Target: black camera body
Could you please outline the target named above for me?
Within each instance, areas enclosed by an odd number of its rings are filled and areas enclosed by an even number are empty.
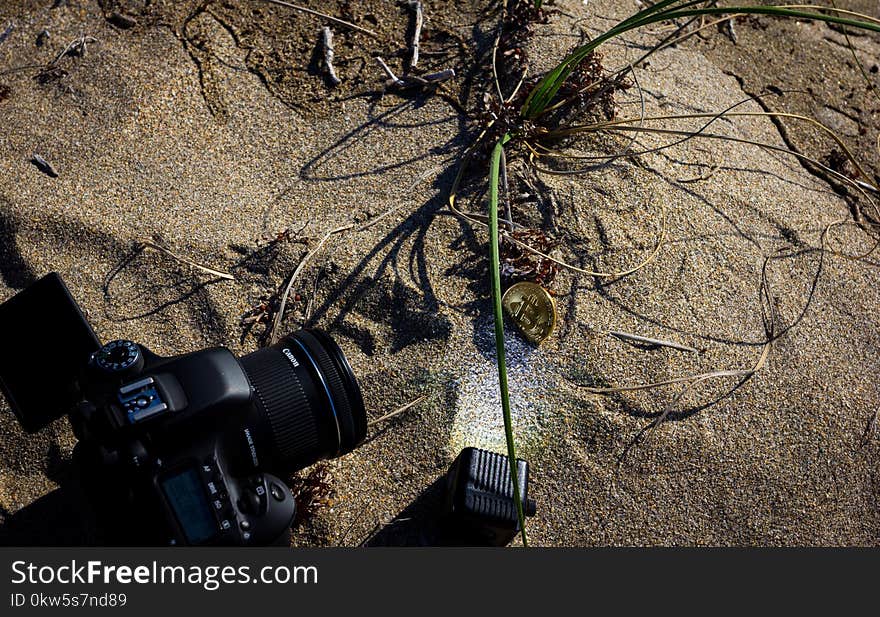
[[[265,545],[285,543],[295,511],[294,500],[281,476],[325,458],[340,456],[353,450],[366,436],[366,418],[359,386],[341,350],[329,336],[318,330],[299,330],[277,344],[239,358],[224,348],[213,348],[173,357],[161,357],[133,341],[119,340],[101,345],[58,274],[49,274],[0,306],[0,334],[8,347],[0,357],[0,387],[26,431],[34,432],[67,413],[77,439],[73,468],[84,523],[89,529],[89,544]]]

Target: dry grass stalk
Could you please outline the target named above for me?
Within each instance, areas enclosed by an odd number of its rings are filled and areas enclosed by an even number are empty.
[[[146,240],[142,240],[137,243],[137,250],[141,250],[147,248],[155,250],[164,254],[178,261],[186,264],[194,268],[226,280],[235,280],[234,275],[224,272],[215,269],[196,262],[173,252],[169,249],[152,241]]]
[[[280,0],[263,0],[263,1],[317,17],[325,19],[344,27],[367,35],[377,39],[380,38],[378,34],[372,31],[349,22],[309,8]]]
[[[423,395],[404,405],[380,417],[368,422],[367,426],[371,427],[389,420],[405,412],[426,400],[428,397]]]
[[[305,255],[291,275],[281,297],[278,310],[275,316],[270,340],[270,344],[276,343],[279,338],[280,326],[284,313],[289,295],[294,283],[302,272],[308,263],[321,249],[324,245],[332,236],[351,229],[356,225],[348,224],[336,228],[326,233],[314,248]]]
[[[649,338],[634,334],[618,331],[608,331],[611,335],[621,339],[634,342],[652,346],[665,347],[688,352],[699,353],[698,349],[674,342],[660,339]]]

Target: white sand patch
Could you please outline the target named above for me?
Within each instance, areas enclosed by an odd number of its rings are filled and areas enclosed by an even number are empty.
[[[456,398],[455,415],[449,442],[450,451],[455,454],[465,447],[472,446],[506,454],[506,445],[500,391],[494,349],[494,329],[492,320],[485,320],[477,328],[475,344],[481,350],[491,350],[491,357],[486,353],[470,353],[461,370],[461,376],[455,383]],[[522,339],[518,334],[507,329],[505,333],[505,345],[512,418],[519,456],[538,445],[553,413],[552,394],[559,378],[544,352]]]

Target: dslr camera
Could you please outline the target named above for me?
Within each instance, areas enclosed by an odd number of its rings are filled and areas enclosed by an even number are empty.
[[[325,332],[309,329],[298,330],[275,345],[238,358],[226,348],[212,348],[172,357],[160,357],[134,341],[116,340],[102,345],[59,275],[52,272],[0,305],[0,334],[6,350],[0,356],[0,388],[25,431],[35,432],[66,414],[77,440],[70,469],[75,492],[74,507],[80,512],[87,544],[164,545],[267,545],[287,543],[295,511],[294,499],[282,478],[321,459],[338,457],[355,449],[366,435],[366,417],[361,392],[350,366],[337,344]]]

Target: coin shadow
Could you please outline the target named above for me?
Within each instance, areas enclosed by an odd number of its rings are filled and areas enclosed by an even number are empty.
[[[530,363],[531,357],[539,352],[539,347],[524,336],[509,315],[503,313],[504,325],[505,347],[507,351],[505,355],[506,365],[511,368]],[[475,347],[484,359],[494,364],[497,360],[494,319],[491,309],[471,320],[472,328],[472,339]],[[514,348],[517,353],[510,353]]]

